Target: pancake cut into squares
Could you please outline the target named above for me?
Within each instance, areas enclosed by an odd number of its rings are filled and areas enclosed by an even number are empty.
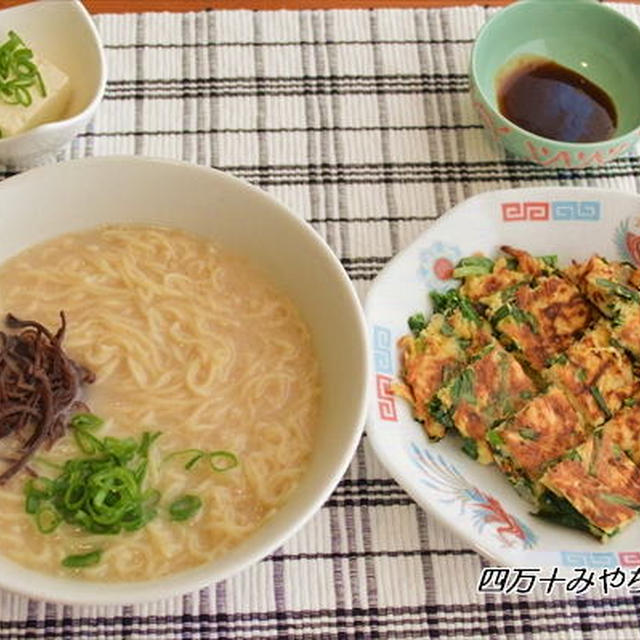
[[[417,314],[408,319],[412,333],[401,338],[398,343],[401,353],[401,374],[403,383],[395,384],[393,388],[396,393],[411,402],[414,418],[422,423],[426,433],[432,439],[439,439],[444,436],[445,430],[442,424],[434,420],[428,411],[427,406],[433,395],[465,365],[471,356],[493,340],[489,325],[475,311],[469,302],[462,299],[453,291],[432,296],[434,305],[440,311],[433,314],[427,324],[422,314]]]
[[[589,326],[592,320],[592,308],[573,283],[559,276],[538,278],[534,287],[520,287],[515,291],[512,299],[490,309],[490,321],[505,342],[513,346],[532,369],[538,372],[545,368],[552,357],[566,350],[574,339]]]
[[[558,387],[551,386],[542,394],[532,399],[514,416],[488,432],[487,439],[492,449],[495,462],[504,473],[522,497],[535,503],[542,489],[538,481],[548,466],[584,441],[587,437],[584,420],[564,394]]]
[[[519,362],[495,340],[473,358],[469,365],[458,374],[434,396],[429,406],[432,417],[445,428],[455,428],[464,439],[463,450],[473,458],[484,464],[492,462],[492,454],[485,438],[487,432],[491,427],[517,412],[521,407],[538,392],[531,379],[527,376]]]
[[[640,506],[640,470],[615,441],[607,430],[601,427],[597,429],[587,441],[570,452],[560,461],[549,468],[539,481],[545,490],[540,498],[538,515],[548,518],[554,522],[589,532],[604,541],[617,533],[635,519],[637,510]]]
[[[571,345],[567,351],[555,358],[555,362],[544,374],[547,379],[564,389],[575,406],[583,415],[589,425],[595,427],[609,419],[622,407],[625,400],[633,395],[638,389],[638,383],[634,375],[632,363],[625,353],[612,342],[611,331],[605,322],[599,322],[577,342]]]

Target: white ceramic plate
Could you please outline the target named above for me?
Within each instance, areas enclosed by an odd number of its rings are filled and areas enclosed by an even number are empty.
[[[401,486],[423,507],[494,563],[528,567],[546,566],[631,567],[640,565],[640,554],[637,550],[640,522],[635,523],[605,545],[584,533],[544,521],[530,515],[530,505],[519,497],[494,466],[483,467],[460,451],[460,441],[451,435],[437,443],[429,442],[418,423],[413,420],[407,403],[389,392],[389,383],[398,376],[397,339],[407,332],[407,317],[418,311],[430,311],[429,290],[444,290],[459,283],[447,278],[455,261],[478,250],[492,257],[503,243],[523,248],[536,255],[557,254],[562,265],[572,258],[585,259],[595,252],[613,259],[625,259],[640,265],[640,196],[598,189],[557,187],[508,190],[484,193],[468,200],[448,212],[387,265],[373,283],[365,307],[370,332],[373,367],[370,379],[368,434],[378,457]]]

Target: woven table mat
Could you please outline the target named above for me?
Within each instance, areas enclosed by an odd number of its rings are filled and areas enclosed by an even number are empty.
[[[338,255],[362,298],[381,267],[447,209],[469,196],[486,190],[531,185],[591,185],[637,192],[640,179],[640,158],[633,153],[602,167],[573,171],[542,168],[507,156],[491,144],[470,104],[466,71],[474,35],[493,10],[470,7],[438,10],[371,10],[291,12],[221,12],[97,15],[96,22],[104,40],[110,78],[104,100],[94,121],[58,159],[129,153],[179,159],[226,170],[268,191],[306,219]],[[118,607],[71,607],[38,602],[0,591],[0,639],[204,638],[499,638],[572,640],[639,638],[640,597],[622,592],[605,596],[596,589],[581,597],[546,596],[539,587],[525,597],[476,593],[476,585],[484,560],[421,510],[381,467],[364,436],[354,460],[335,493],[307,526],[270,557],[233,578],[192,594],[146,605]],[[620,4],[616,8],[640,23],[640,5]],[[6,177],[14,172],[8,166],[0,175]]]

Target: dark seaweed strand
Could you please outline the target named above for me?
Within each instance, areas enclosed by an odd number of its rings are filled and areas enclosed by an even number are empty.
[[[18,440],[17,449],[10,453],[0,452],[1,459],[5,461],[6,467],[0,475],[0,484],[4,484],[27,464],[31,456],[42,446],[49,447],[63,435],[71,413],[83,406],[78,399],[81,386],[95,381],[95,375],[86,368],[76,363],[63,352],[62,345],[66,329],[66,317],[60,311],[61,325],[55,334],[37,321],[21,320],[11,314],[6,315],[6,325],[13,333],[0,332],[0,445],[4,437],[13,436]]]

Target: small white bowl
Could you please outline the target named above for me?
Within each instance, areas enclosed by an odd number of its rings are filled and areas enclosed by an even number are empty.
[[[65,233],[109,223],[153,223],[175,227],[215,239],[225,248],[249,258],[290,296],[310,328],[320,363],[322,389],[322,408],[309,467],[290,499],[251,536],[223,556],[197,568],[152,581],[133,583],[96,583],[48,576],[22,567],[0,555],[0,586],[32,597],[68,603],[126,604],[168,597],[199,588],[232,575],[269,554],[295,532],[321,507],[341,478],[356,449],[364,423],[369,365],[364,315],[352,285],[335,255],[309,225],[261,190],[219,171],[185,163],[129,157],[114,157],[77,160],[34,169],[0,182],[0,262],[28,246]]]
[[[24,166],[36,163],[58,151],[67,144],[84,128],[95,113],[104,93],[106,84],[106,67],[101,40],[91,17],[80,0],[40,0],[0,11],[0,33],[3,37],[9,29],[16,31],[27,44],[70,76],[72,94],[64,118],[50,123],[46,123],[18,135],[0,139],[0,163]]]

